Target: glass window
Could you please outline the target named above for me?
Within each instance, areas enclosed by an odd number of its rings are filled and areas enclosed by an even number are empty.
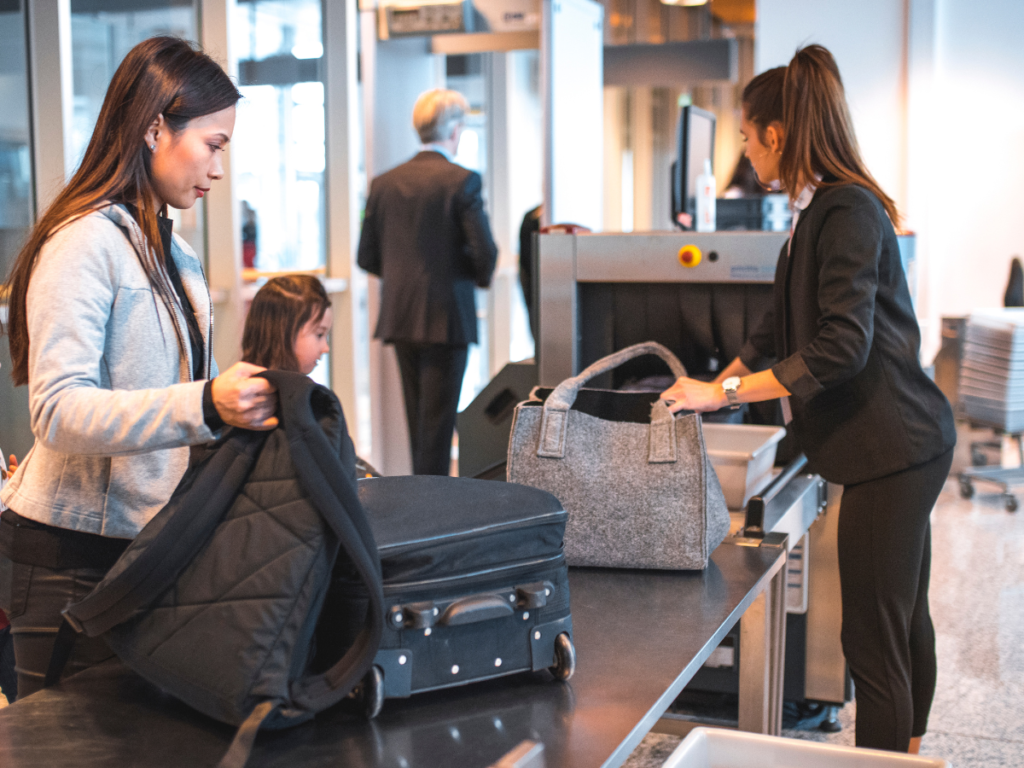
[[[120,0],[71,0],[72,61],[74,90],[71,134],[72,158],[71,168],[77,168],[88,144],[110,82],[116,69],[132,47],[149,37],[167,35],[193,40],[198,38],[197,17],[194,0],[140,0],[130,3]],[[203,259],[205,251],[203,238],[202,205],[181,212],[171,208],[170,215],[175,221],[175,229]]]
[[[30,131],[25,24],[24,12],[20,2],[0,4],[0,103],[3,107],[0,111],[0,280],[5,279],[33,221],[32,186],[30,150]]]
[[[317,0],[237,0],[232,27],[239,62],[239,85],[244,98],[239,107],[232,153],[237,192],[243,214],[242,245],[244,267],[261,272],[294,271],[324,271],[326,261],[325,184],[326,161],[324,95],[321,66],[323,52],[321,3]],[[250,270],[250,279],[259,276]]]
[[[30,146],[30,124],[25,12],[25,3],[18,0],[0,2],[0,129],[0,283],[5,280],[34,220]],[[22,459],[31,446],[33,439],[30,427],[27,387],[14,388],[10,376],[10,362],[8,344],[3,339],[0,343],[0,448],[5,456],[13,453]],[[0,321],[6,320],[4,292],[0,285]]]

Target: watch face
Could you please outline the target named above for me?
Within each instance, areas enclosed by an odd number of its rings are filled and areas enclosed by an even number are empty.
[[[728,392],[735,392],[739,388],[741,381],[740,377],[735,376],[725,379],[722,383],[722,388]]]

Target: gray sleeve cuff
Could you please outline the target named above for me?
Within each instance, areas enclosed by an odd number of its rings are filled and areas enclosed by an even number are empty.
[[[794,396],[806,401],[814,397],[824,389],[820,382],[813,376],[800,353],[798,352],[774,365],[771,369],[779,382]]]

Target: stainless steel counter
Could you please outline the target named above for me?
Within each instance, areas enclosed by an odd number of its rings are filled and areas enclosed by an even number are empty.
[[[578,668],[569,684],[556,683],[545,671],[387,702],[379,718],[369,723],[337,707],[303,726],[258,737],[250,767],[339,765],[420,768],[485,768],[526,739],[543,743],[548,768],[592,768],[621,765],[727,633],[741,619],[747,651],[741,695],[741,728],[777,732],[781,705],[781,648],[784,643],[784,587],[785,541],[769,536],[764,546],[740,546],[728,540],[716,549],[705,572],[672,572],[572,569],[570,579]],[[204,717],[159,692],[114,661],[88,671],[0,711],[0,764],[7,768],[95,768],[118,765],[154,768],[212,765],[222,756],[234,730]]]

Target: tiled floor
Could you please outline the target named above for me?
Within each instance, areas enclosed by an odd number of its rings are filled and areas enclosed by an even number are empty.
[[[933,552],[931,608],[937,635],[939,678],[928,731],[922,742],[922,754],[942,757],[958,768],[999,768],[1024,765],[1024,512],[1006,513],[997,494],[987,492],[982,484],[972,501],[960,499],[956,480],[948,482],[933,514]],[[651,733],[626,764],[630,768],[654,768],[661,765],[680,739]],[[784,735],[852,746],[855,704],[848,704],[841,713],[842,732],[828,735],[818,731],[786,731]],[[966,434],[960,443],[965,446],[970,439]]]

